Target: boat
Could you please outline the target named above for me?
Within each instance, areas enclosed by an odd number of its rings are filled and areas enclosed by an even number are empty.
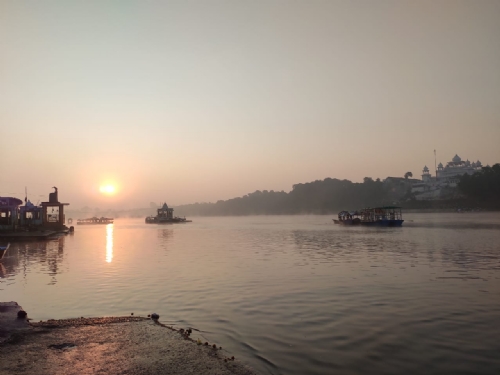
[[[93,218],[79,219],[77,221],[77,225],[89,225],[102,224],[106,225],[109,224],[113,224],[114,220],[113,218],[109,218],[103,217],[100,218],[96,217],[91,217]]]
[[[402,226],[404,221],[402,217],[401,207],[391,206],[380,206],[382,207],[366,208],[359,211],[354,211],[350,212],[346,211],[341,211],[338,215],[338,219],[333,219],[334,224],[347,225],[378,226]]]
[[[57,187],[52,187],[56,190],[49,194],[49,202],[43,202],[39,205],[33,205],[26,195],[23,206],[23,200],[13,197],[0,197],[0,237],[8,241],[15,240],[31,240],[46,239],[59,234],[66,234],[73,231],[73,227],[68,227],[64,224],[65,220],[64,207],[70,204],[58,202],[58,191]]]
[[[7,245],[0,245],[0,261],[3,258],[10,245],[10,243],[7,243]]]
[[[185,218],[177,217],[173,216],[173,208],[169,208],[165,202],[162,207],[157,209],[157,216],[149,216],[145,218],[145,224],[168,224],[185,223],[192,222],[192,220],[188,220],[184,217]]]
[[[333,220],[335,224],[350,225],[358,225],[362,222],[359,216],[359,213],[355,211],[354,212],[342,211],[338,214],[338,220],[334,219]]]

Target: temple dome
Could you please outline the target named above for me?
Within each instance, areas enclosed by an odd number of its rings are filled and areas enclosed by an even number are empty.
[[[456,154],[453,158],[452,161],[455,163],[459,163],[461,162],[461,158]]]
[[[423,171],[424,172],[429,172],[429,170],[427,166],[424,166]]]
[[[438,168],[443,168],[443,164],[441,163],[439,163],[438,166]]]
[[[478,160],[476,163],[476,167],[481,167],[482,165],[480,161]]]

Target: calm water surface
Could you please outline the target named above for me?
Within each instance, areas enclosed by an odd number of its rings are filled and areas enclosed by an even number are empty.
[[[264,374],[500,374],[500,214],[496,213],[408,214],[403,228],[334,227],[330,216],[288,216],[220,218],[195,218],[192,224],[160,226],[143,224],[143,219],[119,219],[109,226],[77,226],[74,234],[50,242],[13,243],[0,264],[0,301],[18,301],[34,320],[60,318],[159,313],[161,322],[176,326],[197,328],[202,339],[216,343]]]

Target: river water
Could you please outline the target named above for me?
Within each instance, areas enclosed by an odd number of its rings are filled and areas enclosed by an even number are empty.
[[[159,313],[161,322],[179,327],[200,329],[194,336],[222,347],[263,374],[500,374],[500,213],[438,213],[432,214],[407,214],[403,228],[340,227],[333,224],[330,216],[273,216],[194,218],[192,223],[176,225],[146,225],[142,219],[119,219],[107,226],[76,226],[75,233],[49,242],[13,243],[0,264],[0,301],[18,301],[34,320],[61,318]]]

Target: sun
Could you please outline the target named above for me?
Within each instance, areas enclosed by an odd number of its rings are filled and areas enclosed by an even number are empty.
[[[111,195],[115,194],[116,190],[115,186],[107,184],[108,185],[103,185],[99,187],[100,192],[107,195]]]

